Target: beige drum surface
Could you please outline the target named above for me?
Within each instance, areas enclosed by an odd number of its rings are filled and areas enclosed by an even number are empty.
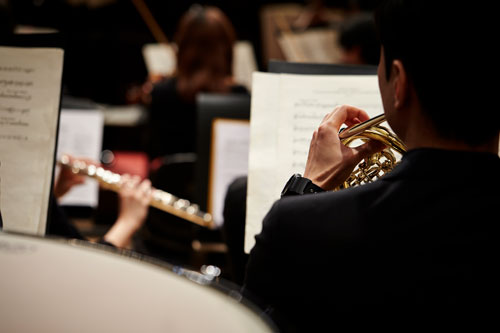
[[[215,288],[197,284],[169,269],[92,247],[73,245],[58,241],[10,234],[0,232],[0,332],[232,332],[267,332],[272,330],[269,325],[247,306]]]

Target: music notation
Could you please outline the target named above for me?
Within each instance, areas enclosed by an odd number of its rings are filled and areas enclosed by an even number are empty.
[[[150,205],[156,208],[196,224],[211,229],[216,228],[211,214],[201,211],[198,205],[192,203],[188,200],[179,198],[167,192],[157,189],[153,189]],[[73,173],[87,176],[96,179],[102,187],[117,192],[120,190],[121,174],[114,173],[101,167],[78,160],[74,161],[70,161],[69,156],[63,155],[58,163],[64,167],[70,168]]]
[[[0,153],[2,164],[0,171],[2,199],[1,206],[4,230],[29,234],[44,235],[46,231],[50,189],[52,185],[53,164],[56,142],[59,115],[64,51],[58,48],[20,47],[12,47],[0,46]]]

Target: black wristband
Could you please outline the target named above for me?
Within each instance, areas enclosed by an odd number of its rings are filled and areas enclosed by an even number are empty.
[[[303,177],[299,174],[294,174],[289,180],[285,186],[281,194],[281,197],[293,195],[299,195],[316,193],[325,192],[322,188],[314,184],[310,179]]]

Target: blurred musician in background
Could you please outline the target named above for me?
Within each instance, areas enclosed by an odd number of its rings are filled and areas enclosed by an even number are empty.
[[[153,86],[149,96],[150,110],[150,158],[174,153],[195,151],[196,135],[195,117],[196,111],[196,96],[201,92],[221,93],[242,92],[247,92],[245,88],[234,83],[232,75],[233,47],[236,40],[236,33],[228,17],[219,8],[194,5],[182,16],[174,38],[177,48],[177,68],[174,76],[157,83]]]
[[[494,106],[496,95],[488,81],[494,46],[479,40],[484,31],[493,31],[486,15],[496,12],[492,6],[418,0],[389,0],[383,2],[375,15],[382,47],[378,74],[380,91],[387,121],[408,149],[401,162],[391,173],[373,183],[335,192],[328,192],[343,182],[361,159],[381,147],[372,141],[358,148],[349,148],[341,144],[338,133],[342,123],[351,126],[369,118],[365,112],[351,106],[338,107],[325,117],[312,139],[304,176],[316,184],[316,194],[297,195],[277,201],[264,220],[262,230],[250,255],[247,270],[245,292],[261,300],[263,306],[285,331],[312,331],[347,327],[354,332],[358,326],[403,331],[419,326],[446,327],[483,326],[496,320],[498,272],[494,264],[498,257],[498,227],[496,221],[500,199],[499,112]]]
[[[372,14],[368,13],[359,13],[347,18],[341,25],[339,31],[339,43],[341,47],[341,57],[340,62],[344,64],[355,65],[377,65],[379,61],[380,51],[380,44],[378,40],[374,19]]]

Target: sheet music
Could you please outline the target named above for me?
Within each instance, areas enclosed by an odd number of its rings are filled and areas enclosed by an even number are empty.
[[[46,222],[53,170],[61,85],[63,58],[63,49],[0,47],[0,198],[0,207],[5,230],[44,235]]]
[[[310,141],[313,133],[325,115],[338,105],[349,104],[363,109],[372,117],[383,112],[376,75],[363,76],[297,75],[266,73],[254,73],[254,84],[252,97],[248,192],[245,240],[245,252],[249,252],[255,243],[254,237],[261,231],[263,219],[275,200],[279,199],[281,190],[290,176],[295,173],[304,173]]]
[[[149,75],[171,75],[175,71],[176,65],[176,56],[174,47],[170,44],[147,44],[143,46],[142,53]]]
[[[98,161],[102,147],[102,141],[104,117],[100,110],[76,110],[62,109],[61,113],[59,129],[57,153],[57,158],[60,159],[63,154],[69,154],[75,157],[82,157]],[[96,207],[98,203],[98,197],[99,185],[96,180],[88,178],[84,184],[73,187],[67,194],[60,199],[60,204],[65,205]]]
[[[235,43],[233,53],[234,51],[233,62],[233,74],[235,82],[245,86],[250,92],[252,88],[252,76],[253,72],[257,71],[257,65],[254,50],[252,44],[248,41],[239,41]]]
[[[282,33],[278,40],[281,49],[287,61],[294,62],[325,63],[339,63],[341,54],[341,52],[337,42],[338,36],[338,31],[329,28],[327,29],[314,29],[301,32],[290,32]]]
[[[278,121],[280,114],[279,109],[280,103],[279,99],[280,93],[280,75],[267,74],[255,72],[253,76],[253,81],[251,109],[249,165],[247,192],[247,207],[245,231],[245,252],[249,252],[255,243],[254,236],[261,231],[263,217],[270,208],[276,198],[275,191],[279,184],[274,176],[278,163],[276,156],[278,142],[276,133]]]
[[[210,179],[209,192],[209,211],[212,215],[217,226],[223,225],[223,214],[224,202],[228,186],[237,177],[248,175],[248,154],[249,148],[250,126],[249,122],[244,120],[224,119],[220,118],[213,121],[213,129]]]

